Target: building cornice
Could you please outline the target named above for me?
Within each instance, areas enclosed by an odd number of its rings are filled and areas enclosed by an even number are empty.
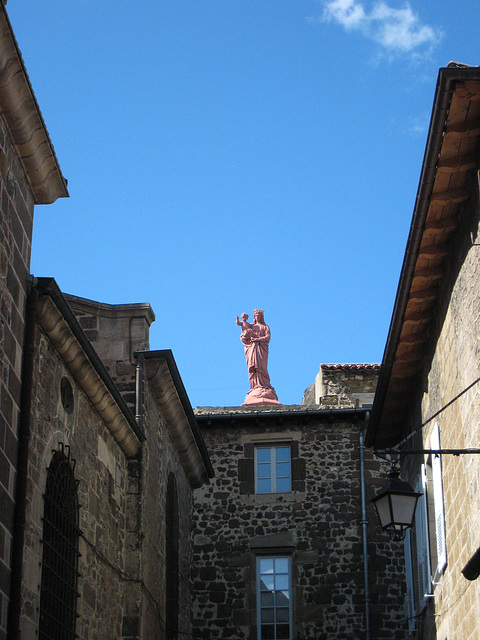
[[[340,408],[336,409],[328,408],[306,408],[302,405],[288,405],[281,408],[275,407],[246,407],[242,406],[236,407],[197,407],[195,411],[196,418],[201,427],[220,426],[228,427],[234,424],[243,424],[253,426],[269,424],[280,425],[297,420],[304,424],[316,424],[322,422],[360,422],[366,419],[370,410],[366,408]]]
[[[42,278],[37,281],[39,295],[36,314],[37,322],[56,350],[73,376],[104,421],[107,427],[127,457],[132,458],[138,454],[144,437],[137,427],[135,420],[100,360],[88,341],[54,279]]]
[[[0,3],[0,113],[33,194],[35,204],[49,204],[61,197],[68,197],[67,183],[63,176],[37,102],[17,43],[3,2]]]
[[[173,443],[180,456],[181,462],[190,483],[193,488],[201,487],[214,473],[203,438],[201,434],[171,351],[167,350],[137,352],[136,356],[143,356],[145,378],[151,390],[160,413],[166,424]]]
[[[87,314],[93,314],[98,317],[115,318],[128,317],[126,318],[137,317],[141,317],[146,319],[149,328],[155,320],[155,315],[151,306],[149,303],[117,304],[114,305],[106,303],[99,302],[68,294],[64,294],[67,301],[74,307],[76,311],[80,311]]]

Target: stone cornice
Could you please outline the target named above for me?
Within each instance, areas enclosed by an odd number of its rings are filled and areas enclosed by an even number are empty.
[[[119,405],[119,399],[115,398],[105,383],[101,374],[88,357],[65,318],[49,294],[44,294],[39,297],[36,314],[37,322],[59,354],[72,375],[76,380],[104,421],[107,427],[127,457],[133,457],[137,455],[140,449],[140,440],[125,413]]]
[[[98,317],[116,318],[123,317],[131,318],[132,317],[140,317],[145,318],[149,328],[155,320],[155,315],[151,306],[149,303],[119,304],[114,305],[95,301],[68,294],[64,294],[66,299],[75,310],[89,314],[93,313]]]
[[[165,422],[174,445],[179,454],[182,464],[190,483],[193,488],[197,488],[201,486],[213,476],[213,471],[204,442],[178,372],[172,353],[168,350],[142,352],[146,382],[150,387],[159,410]]]
[[[35,204],[49,204],[61,197],[68,197],[67,185],[63,176],[24,65],[4,4],[0,1],[0,113],[32,191]]]

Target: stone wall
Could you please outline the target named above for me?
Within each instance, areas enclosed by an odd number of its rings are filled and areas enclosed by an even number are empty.
[[[144,598],[141,617],[142,629],[142,638],[167,638],[165,627],[167,618],[166,601],[166,586],[172,576],[167,577],[166,538],[167,516],[167,481],[170,474],[175,476],[179,522],[178,531],[178,571],[179,615],[178,626],[180,637],[188,637],[191,630],[191,590],[190,571],[192,559],[192,490],[179,460],[178,453],[173,447],[165,427],[160,420],[154,399],[147,385],[145,392],[145,419],[147,444],[142,461],[142,517],[143,545],[142,560],[143,580],[147,592],[152,595],[156,603],[154,608],[151,596]]]
[[[139,456],[127,458],[121,444],[95,409],[41,328],[37,326],[36,334],[27,492],[27,503],[21,621],[23,640],[34,640],[38,635],[43,544],[42,539],[45,488],[48,468],[54,451],[68,451],[78,481],[80,546],[76,633],[84,640],[103,640],[110,638],[133,640],[156,638],[166,640],[167,590],[169,585],[175,585],[178,592],[178,629],[181,637],[188,637],[191,631],[192,488],[149,384],[144,386],[143,423],[146,438]],[[176,503],[173,508],[177,522],[173,531],[177,538],[178,562],[167,574],[167,481],[174,477]]]
[[[50,343],[41,333],[37,332],[28,482],[26,541],[24,555],[23,605],[22,614],[22,639],[33,640],[37,637],[42,557],[42,523],[46,475],[53,453],[60,447],[69,448],[69,454],[75,462],[75,477],[79,480],[78,491],[80,506],[80,545],[77,632],[81,638],[93,640],[109,637],[121,638],[123,606],[122,598],[127,588],[126,545],[127,494],[128,488],[127,460],[98,414],[68,372]],[[61,385],[64,378],[68,379],[73,389],[73,402],[67,413],[62,402]]]
[[[351,408],[372,407],[380,369],[379,364],[322,364],[313,384],[305,391],[302,404],[307,405],[316,405],[327,408]]]
[[[471,200],[463,211],[459,226],[452,240],[451,251],[455,258],[449,262],[447,274],[441,285],[441,303],[434,315],[436,322],[430,336],[431,346],[430,357],[425,364],[417,399],[412,402],[411,424],[419,425],[438,412],[438,417],[427,424],[418,437],[417,446],[430,447],[430,434],[436,422],[440,428],[440,447],[459,449],[480,447],[480,389],[478,381],[480,376],[480,307],[479,218],[478,188],[474,188]],[[478,455],[444,455],[442,462],[447,558],[447,567],[444,574],[435,578],[434,597],[429,600],[426,614],[420,624],[420,636],[422,640],[460,638],[467,640],[479,638],[478,621],[480,617],[480,581],[468,582],[461,574],[462,569],[480,545],[480,461]],[[434,528],[431,534],[432,555],[436,555]],[[410,468],[410,481],[414,483],[418,468]],[[441,411],[450,401],[454,402]]]
[[[135,391],[135,367],[136,363],[134,352],[149,349],[149,327],[156,317],[149,303],[113,305],[97,302],[67,294],[66,298],[86,336],[98,354],[107,370],[130,409],[134,414]]]
[[[10,555],[13,518],[15,473],[17,454],[17,430],[20,396],[21,363],[24,334],[24,314],[29,272],[33,216],[33,198],[24,175],[8,137],[0,119],[0,204],[1,210],[0,229],[0,343],[2,347],[0,354],[0,627],[0,640],[6,637],[6,617],[10,577]]]
[[[205,408],[197,410],[197,415],[216,473],[214,480],[195,494],[194,599],[194,638],[213,638],[256,639],[255,558],[262,553],[286,552],[291,555],[293,571],[294,640],[329,640],[333,638],[357,640],[364,638],[364,596],[359,435],[365,413],[306,410],[299,406],[258,410],[239,408]],[[367,503],[372,638],[382,639],[406,638],[405,623],[406,614],[402,604],[403,572],[402,547],[378,532],[372,505]],[[291,493],[254,495],[252,450],[255,443],[280,443],[291,443],[293,484]],[[366,452],[367,500],[384,482],[386,471],[383,464],[373,459],[371,452]]]

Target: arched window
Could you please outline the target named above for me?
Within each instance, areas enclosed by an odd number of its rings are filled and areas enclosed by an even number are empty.
[[[79,507],[77,493],[77,483],[74,476],[74,461],[70,459],[70,448],[61,446],[54,454],[47,471],[44,510],[42,572],[41,578],[39,640],[72,640],[77,637],[75,631],[77,614],[76,613],[78,566],[78,540],[79,536],[78,519]]]
[[[179,591],[179,525],[178,496],[175,475],[171,472],[168,477],[166,505],[166,634],[167,640],[178,640]]]

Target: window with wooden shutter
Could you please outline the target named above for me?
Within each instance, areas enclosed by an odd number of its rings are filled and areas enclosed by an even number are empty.
[[[427,482],[425,465],[421,465],[420,476],[417,482],[416,491],[422,494],[418,501],[415,513],[415,540],[416,544],[417,576],[418,605],[421,612],[427,603],[427,596],[432,593],[430,552],[429,537],[427,498]]]
[[[431,459],[434,508],[435,522],[435,535],[436,541],[437,561],[434,580],[436,581],[446,568],[447,562],[446,539],[445,525],[444,502],[441,458],[440,454],[432,454]],[[435,425],[430,438],[430,448],[436,450],[440,450],[440,437],[438,424]]]
[[[282,493],[291,491],[291,449],[289,444],[285,445],[263,445],[255,447],[255,491],[257,494],[266,493]]]
[[[405,533],[404,540],[405,566],[407,594],[406,592],[407,607],[407,611],[409,631],[412,632],[415,630],[415,600],[414,587],[411,538],[412,530],[408,528]]]

